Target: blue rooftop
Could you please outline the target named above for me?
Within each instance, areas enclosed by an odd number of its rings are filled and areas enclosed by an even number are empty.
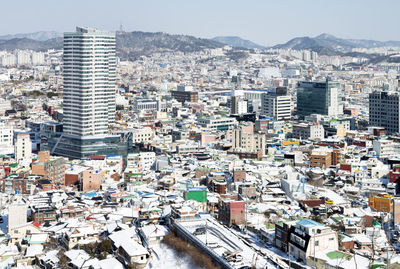
[[[305,227],[321,226],[325,226],[324,225],[312,220],[304,219],[305,220],[301,220],[296,223],[298,224]]]

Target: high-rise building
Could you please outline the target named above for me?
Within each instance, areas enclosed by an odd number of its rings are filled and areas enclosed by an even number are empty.
[[[18,133],[17,135],[16,133],[16,138],[14,146],[15,148],[15,153],[14,151],[16,161],[20,163],[20,164],[24,166],[28,166],[31,164],[32,160],[32,142],[29,134],[27,133]]]
[[[110,124],[114,123],[116,104],[115,99],[116,63],[115,34],[94,29],[77,27],[76,32],[64,33],[63,78],[64,83],[63,92],[63,134],[54,134],[53,138],[49,139],[48,146],[52,154],[64,156],[71,158],[83,158],[95,154],[126,154],[126,145],[121,144],[121,136],[117,135],[111,136],[108,131]]]
[[[297,88],[297,115],[301,118],[313,114],[318,114],[332,116],[336,116],[342,114],[342,107],[339,102],[340,94],[340,84],[328,79],[325,81],[318,82],[314,81],[302,81],[298,83]]]
[[[42,52],[32,52],[32,65],[41,65],[45,63],[44,53]]]
[[[17,64],[20,65],[30,65],[31,63],[31,56],[30,52],[24,51],[18,51],[17,54]]]
[[[237,114],[239,115],[247,113],[247,102],[248,101],[244,100],[244,94],[243,90],[235,90],[232,92],[231,101],[231,114]]]
[[[115,40],[115,34],[87,28],[83,28],[77,27],[76,32],[68,33],[64,33],[64,53],[63,57],[64,61],[63,70],[64,81],[63,96],[63,111],[64,113],[63,124],[64,133],[70,135],[83,137],[90,136],[107,135],[109,124],[114,122],[115,116],[115,91],[116,69]]]
[[[289,120],[291,117],[291,96],[287,94],[287,89],[283,87],[279,87],[271,89],[267,92],[262,95],[262,114],[277,120]]]
[[[400,97],[397,92],[376,91],[369,94],[369,124],[373,126],[381,127],[385,128],[386,132],[390,134],[396,133],[400,132],[400,115],[399,111]]]

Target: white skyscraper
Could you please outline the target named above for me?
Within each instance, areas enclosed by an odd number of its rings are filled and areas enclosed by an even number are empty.
[[[262,95],[262,114],[277,120],[290,120],[291,116],[291,111],[292,107],[291,102],[291,96],[287,93],[287,89],[282,87],[272,88],[267,92]]]
[[[68,33],[64,33],[64,67],[63,74],[64,78],[63,99],[64,110],[63,126],[64,134],[70,136],[81,137],[100,137],[108,134],[108,127],[110,123],[114,122],[115,116],[115,85],[116,75],[115,34],[107,32],[86,28],[77,27],[76,32]]]

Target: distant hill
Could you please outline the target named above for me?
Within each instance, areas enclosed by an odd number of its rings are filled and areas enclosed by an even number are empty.
[[[24,38],[31,39],[39,41],[44,41],[55,38],[62,37],[63,34],[55,31],[41,31],[32,33],[15,34],[11,34],[0,36],[0,40],[9,40],[19,38]]]
[[[241,38],[237,36],[218,36],[213,38],[212,39],[212,40],[231,46],[235,48],[253,49],[257,48],[258,49],[265,49],[266,47],[259,45],[249,40],[246,40]]]
[[[272,48],[279,49],[292,49],[299,50],[306,49],[313,50],[319,52],[328,52],[325,54],[330,54],[336,52],[348,52],[355,48],[372,48],[390,46],[400,46],[400,41],[386,41],[384,42],[372,40],[354,39],[342,39],[325,33],[314,37],[297,37],[288,41],[287,43],[283,44],[276,45]]]
[[[247,40],[233,36],[221,36],[210,39],[206,39],[185,35],[175,35],[159,32],[145,32],[135,31],[133,32],[116,32],[117,55],[123,60],[131,59],[132,60],[144,55],[149,55],[154,53],[171,52],[194,52],[206,49],[211,49],[223,47],[227,44],[235,48],[241,49],[267,48]],[[365,57],[379,61],[397,62],[399,58],[393,54],[386,57],[375,57],[378,55],[351,52],[351,48],[371,48],[387,46],[396,46],[400,47],[400,41],[388,41],[384,42],[371,40],[353,39],[343,39],[327,34],[322,34],[315,37],[298,37],[291,40],[284,44],[280,44],[272,47],[278,49],[307,49],[315,51],[322,55],[341,55]],[[58,32],[41,32],[0,36],[0,50],[30,49],[37,51],[45,51],[49,49],[62,49],[63,45],[63,39]]]
[[[25,50],[26,49],[37,51],[46,51],[49,49],[62,49],[63,43],[63,39],[60,37],[56,38],[53,38],[45,41],[41,41],[25,38],[15,38],[7,40],[0,40],[0,50],[7,50],[11,51],[17,49]]]
[[[135,31],[133,32],[117,32],[116,34],[117,52],[121,58],[132,59],[142,55],[147,55],[158,52],[178,51],[181,52],[193,52],[205,49],[211,49],[223,47],[225,45],[214,40],[198,38],[193,36],[183,35],[173,35],[161,32],[151,33],[153,32],[145,32]]]
[[[158,52],[171,52],[175,51],[184,52],[193,52],[208,49],[219,48],[225,45],[214,40],[198,38],[186,35],[173,35],[159,32],[155,33],[135,31],[136,32],[117,32],[116,36],[117,54],[123,59],[134,59],[143,55],[149,55]],[[0,50],[30,49],[37,51],[45,51],[49,49],[62,49],[63,45],[63,37],[57,37],[42,41],[24,37],[22,38],[0,39]],[[30,35],[28,34],[18,34],[17,36]]]

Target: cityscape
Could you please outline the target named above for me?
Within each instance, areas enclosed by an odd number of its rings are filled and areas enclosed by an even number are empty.
[[[351,19],[344,12],[342,20],[352,20],[351,26],[328,19],[305,32],[290,30],[282,23],[267,36],[261,36],[255,22],[244,25],[240,19],[215,24],[215,28],[194,23],[200,15],[193,13],[193,22],[184,13],[180,27],[170,22],[158,22],[161,30],[172,29],[170,33],[162,31],[143,31],[132,26],[121,10],[120,21],[102,23],[107,19],[96,13],[101,5],[92,10],[82,3],[82,10],[89,13],[90,20],[84,21],[81,13],[60,15],[60,22],[45,22],[54,29],[37,28],[37,20],[25,25],[20,22],[0,29],[0,268],[170,269],[357,269],[400,268],[400,36],[382,39],[392,33],[390,23],[378,20],[382,29],[371,28],[368,23],[356,24],[375,4],[367,4]],[[222,11],[220,4],[208,5],[210,15]],[[307,3],[310,13],[323,11],[319,5]],[[158,13],[165,4],[155,2],[153,7]],[[67,27],[60,23],[66,15],[71,15]],[[170,8],[188,8],[172,1]],[[360,30],[358,35],[350,36],[353,28]],[[394,12],[398,4],[388,1]],[[228,7],[231,12],[238,11],[239,7]],[[286,8],[275,3],[270,8]],[[257,14],[267,6],[261,3]],[[324,14],[315,14],[317,20],[323,18]],[[304,26],[310,21],[305,19],[299,25]],[[294,35],[280,43],[288,34]]]

